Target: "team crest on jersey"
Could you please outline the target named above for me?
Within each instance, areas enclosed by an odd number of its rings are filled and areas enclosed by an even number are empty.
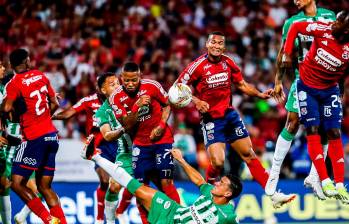
[[[303,115],[303,116],[307,114],[307,109],[308,108],[304,107],[300,109],[301,115]]]
[[[27,79],[23,79],[22,82],[24,84],[28,86],[30,85],[30,84],[42,79],[42,75],[36,75],[38,76],[34,76]]]
[[[346,51],[342,54],[342,58],[346,60],[349,59],[349,52],[347,51]]]
[[[298,99],[301,101],[303,101],[307,99],[307,93],[304,91],[300,91],[298,94]]]
[[[207,131],[214,129],[215,126],[213,122],[210,122],[206,124],[205,127]]]
[[[133,148],[132,152],[132,156],[136,156],[135,157],[139,155],[140,153],[140,149],[138,147],[134,147],[136,148]]]

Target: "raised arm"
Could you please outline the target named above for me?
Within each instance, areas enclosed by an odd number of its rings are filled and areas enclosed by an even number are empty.
[[[267,99],[270,98],[273,91],[272,89],[269,89],[263,93],[258,90],[252,85],[248,83],[244,80],[239,81],[241,82],[235,83],[235,86],[241,91],[246,94],[250,96],[255,96],[263,99]]]
[[[68,119],[72,117],[77,113],[75,109],[72,107],[69,108],[64,110],[60,112],[53,115],[52,118],[54,120],[64,120]]]

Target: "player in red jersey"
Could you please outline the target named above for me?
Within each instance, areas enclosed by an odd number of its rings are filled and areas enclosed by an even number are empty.
[[[115,112],[117,119],[121,121],[126,130],[129,132],[133,140],[132,159],[135,178],[143,183],[148,184],[152,177],[160,178],[160,183],[153,181],[163,192],[175,201],[179,202],[179,196],[173,183],[173,158],[170,152],[173,142],[173,136],[171,131],[167,124],[167,120],[170,114],[170,107],[167,94],[159,83],[155,81],[147,79],[141,79],[141,73],[138,65],[132,62],[128,62],[123,67],[121,75],[122,86],[118,87],[112,95],[109,100]],[[146,218],[141,210],[142,222],[146,222]]]
[[[266,99],[270,98],[273,90],[270,89],[263,93],[259,91],[254,87],[246,82],[243,78],[239,68],[231,58],[223,54],[225,47],[225,36],[220,32],[214,32],[209,35],[206,43],[207,53],[201,56],[191,63],[185,69],[180,75],[176,82],[194,85],[193,86],[196,92],[196,97],[193,97],[193,101],[200,112],[202,116],[202,128],[204,136],[205,145],[207,149],[211,163],[206,173],[207,179],[211,184],[220,175],[223,169],[225,157],[225,144],[229,143],[233,149],[235,149],[246,163],[254,179],[264,188],[268,179],[268,174],[259,161],[253,150],[249,135],[238,113],[232,106],[232,83],[238,89],[248,95]],[[293,199],[295,195],[287,195],[277,192],[272,197],[274,207],[278,207],[288,202]]]
[[[105,97],[98,92],[85,97],[80,100],[73,106],[58,113],[53,115],[52,119],[57,120],[65,120],[77,115],[78,114],[84,112],[86,113],[86,135],[94,134],[95,138],[95,147],[99,147],[102,151],[102,156],[113,162],[115,161],[117,150],[117,142],[109,143],[103,140],[103,137],[99,130],[97,122],[95,118],[95,112],[99,109],[102,104]],[[100,181],[100,185],[97,189],[97,212],[96,223],[103,223],[104,217],[105,201],[105,197],[108,189],[109,183],[109,176],[103,169],[96,165],[95,170],[98,176]],[[113,194],[112,187],[110,194]]]
[[[23,49],[16,49],[10,55],[10,63],[15,72],[15,76],[11,80],[6,86],[6,95],[0,110],[7,113],[19,114],[19,118],[22,135],[24,139],[14,160],[12,170],[12,188],[33,212],[45,223],[67,223],[57,195],[51,187],[55,168],[55,157],[58,150],[58,140],[57,131],[52,122],[51,115],[58,107],[58,103],[55,92],[46,76],[40,71],[30,69],[30,61],[28,52]],[[29,178],[34,170],[36,173],[36,183],[39,191],[44,197],[50,211],[45,208],[41,201],[33,191],[26,186]],[[16,100],[20,100],[21,108],[14,111],[14,105]]]
[[[314,40],[304,61],[299,67],[300,71],[300,80],[297,81],[297,94],[299,107],[300,121],[306,128],[309,155],[315,166],[319,175],[324,193],[328,197],[334,196],[344,203],[349,204],[349,195],[344,185],[344,156],[341,136],[342,106],[339,93],[339,88],[338,84],[339,80],[348,75],[349,69],[349,11],[343,11],[338,14],[335,22],[330,24],[326,24],[318,22],[299,22],[294,24],[290,29],[284,46],[283,63],[283,73],[288,73],[289,69],[292,65],[292,58],[294,43],[298,33],[306,35],[314,36]],[[336,185],[335,187],[327,173],[323,152],[320,141],[319,126],[323,127],[326,132],[329,142],[328,154],[331,160],[334,178]]]

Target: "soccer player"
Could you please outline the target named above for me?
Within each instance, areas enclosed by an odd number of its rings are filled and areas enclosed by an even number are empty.
[[[125,131],[121,124],[115,117],[114,112],[109,103],[108,99],[110,96],[119,85],[118,80],[114,73],[104,73],[99,75],[97,79],[97,84],[100,91],[106,98],[106,99],[102,105],[97,111],[95,115],[97,123],[99,127],[104,139],[109,142],[117,142],[117,156],[115,162],[120,162],[122,168],[124,168],[131,176],[133,175],[132,164],[132,141],[129,135]],[[113,194],[110,194],[108,189],[105,200],[105,208],[106,220],[107,224],[115,224],[115,214],[118,203],[118,194],[122,186],[116,182],[112,178],[110,180],[109,188],[113,188]],[[125,203],[133,197],[129,192],[128,197],[123,197],[119,204]],[[127,195],[128,190],[125,190],[125,195]]]
[[[97,150],[92,147],[85,147],[82,153],[83,158],[91,159],[104,169],[119,183],[137,197],[137,198],[149,212],[148,221],[151,223],[164,223],[168,224],[175,223],[201,223],[222,224],[227,223],[231,224],[239,222],[237,216],[234,211],[234,207],[230,200],[240,195],[242,189],[242,185],[239,179],[231,175],[223,176],[220,181],[216,182],[214,186],[206,182],[199,172],[189,165],[183,158],[181,151],[178,149],[172,149],[170,152],[183,168],[191,181],[200,188],[200,197],[190,206],[181,206],[178,202],[171,199],[163,193],[142,184],[131,176],[122,168],[118,164],[114,164],[103,158],[99,155]]]
[[[67,223],[57,195],[51,187],[55,168],[55,157],[59,146],[58,141],[57,131],[52,122],[51,115],[58,107],[58,103],[55,92],[46,76],[41,71],[30,69],[30,61],[28,52],[23,49],[17,49],[10,53],[10,63],[16,74],[5,87],[6,95],[1,106],[1,111],[5,113],[17,113],[20,117],[20,125],[24,139],[13,163],[12,172],[12,183],[11,187],[34,213],[45,223]],[[36,171],[36,181],[39,191],[44,197],[50,211],[47,210],[39,198],[31,189],[26,186],[28,180],[33,171]],[[14,102],[21,99],[22,105],[21,110],[14,111]]]
[[[164,193],[174,200],[179,202],[179,196],[173,182],[173,160],[170,151],[172,149],[173,139],[172,133],[167,124],[167,120],[170,114],[170,107],[167,94],[159,83],[155,81],[147,79],[141,79],[141,73],[138,65],[133,62],[128,62],[123,66],[121,76],[122,85],[116,89],[109,99],[117,117],[123,125],[127,132],[132,134],[133,143],[132,156],[134,176],[141,182],[147,184],[152,180]],[[146,221],[145,215],[140,208],[142,222]],[[153,177],[157,179],[155,183]]]
[[[282,163],[291,146],[293,139],[299,128],[298,107],[296,97],[296,81],[299,77],[299,73],[298,69],[295,69],[295,80],[292,84],[285,107],[288,112],[287,115],[287,120],[285,126],[279,136],[276,143],[273,161],[268,181],[265,189],[266,195],[272,195],[276,190]],[[335,20],[335,15],[332,11],[322,8],[317,8],[315,0],[294,0],[295,5],[302,11],[288,19],[284,24],[282,34],[282,45],[284,44],[289,28],[294,22],[303,21],[319,21],[326,22]],[[321,200],[325,199],[325,195],[323,194],[319,178],[314,165],[312,165],[311,170],[308,176],[304,181],[304,186],[311,188],[316,196]],[[278,102],[282,102],[285,97],[284,95],[280,72],[281,60],[283,46],[281,46],[277,59],[275,83],[274,92],[274,96]],[[298,62],[302,62],[304,59],[308,51],[313,40],[313,37],[309,36],[299,35],[296,41],[296,46],[298,53]],[[326,156],[328,147],[327,143],[323,143]],[[322,142],[326,142],[325,138]]]
[[[206,43],[207,53],[199,57],[195,61],[188,65],[175,82],[187,84],[192,84],[196,91],[197,97],[193,97],[193,101],[202,116],[202,127],[205,143],[211,163],[206,173],[206,178],[209,183],[213,183],[220,174],[223,169],[225,157],[225,144],[229,143],[233,149],[235,149],[247,165],[254,179],[264,188],[268,178],[268,174],[259,161],[253,150],[249,135],[237,111],[231,106],[232,98],[232,83],[238,89],[248,95],[266,99],[270,97],[272,90],[268,90],[262,93],[244,80],[239,68],[230,57],[223,54],[225,47],[225,37],[223,33],[219,32],[212,32],[208,37]],[[296,195],[285,195],[282,193],[276,192],[272,197],[274,207],[279,207],[293,199]]]
[[[103,141],[103,137],[99,130],[99,128],[95,116],[96,111],[98,110],[103,102],[104,97],[101,93],[97,92],[81,99],[76,104],[71,107],[53,115],[52,119],[57,120],[65,120],[77,115],[79,113],[86,112],[86,135],[94,134],[96,139],[95,144],[96,148],[98,146],[102,151],[102,156],[114,162],[115,160],[117,148],[117,142],[109,142]],[[104,223],[105,197],[108,188],[109,182],[109,176],[104,170],[97,166],[95,166],[95,170],[99,178],[100,184],[97,190],[97,212],[96,223]]]
[[[288,33],[284,48],[283,61],[282,59],[283,74],[288,73],[288,69],[292,67],[292,58],[295,40],[299,34],[313,36],[314,39],[309,51],[304,60],[299,66],[300,78],[297,82],[297,95],[299,107],[300,122],[306,127],[308,148],[309,155],[316,168],[320,178],[323,191],[328,198],[334,196],[345,204],[349,204],[349,195],[344,185],[344,156],[341,138],[342,105],[339,95],[339,91],[338,80],[348,75],[349,67],[349,11],[342,11],[337,16],[335,23],[328,24],[317,22],[299,22],[292,25]],[[324,128],[329,142],[328,153],[332,166],[336,186],[334,186],[327,173],[319,132],[320,125]]]

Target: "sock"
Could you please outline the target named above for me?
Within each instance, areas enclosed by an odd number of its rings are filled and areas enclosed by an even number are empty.
[[[62,209],[60,205],[55,205],[57,206],[54,206],[50,208],[50,212],[51,216],[58,218],[60,220],[60,224],[67,224],[67,222],[65,218],[65,216]]]
[[[336,183],[336,188],[337,190],[341,188],[344,188],[344,186],[345,188],[344,183]]]
[[[2,221],[3,224],[11,224],[11,205],[10,196],[8,195],[4,196],[0,196],[0,213]]]
[[[24,220],[26,220],[29,215],[31,212],[31,211],[28,207],[27,205],[24,205],[20,212],[19,212],[15,215],[18,220],[24,222]]]
[[[138,208],[142,223],[144,224],[148,224],[148,220],[147,219],[148,213],[146,209],[137,201],[137,208]]]
[[[327,178],[321,181],[322,188],[323,187],[328,184],[333,182],[331,180],[330,178]]]
[[[115,224],[115,218],[116,220],[115,213],[116,209],[118,204],[118,202],[117,200],[111,201],[105,200],[105,212],[106,220],[107,224]]]
[[[248,164],[247,162],[247,165],[253,177],[263,188],[264,189],[267,182],[269,176],[267,172],[263,167],[260,162],[257,158],[252,158]]]
[[[329,146],[328,153],[331,160],[333,172],[334,179],[335,183],[343,183],[344,181],[344,175],[345,171],[344,162],[344,155],[342,143],[341,139],[339,138],[340,139],[329,140]]]
[[[286,128],[284,128],[278,138],[276,143],[275,150],[273,158],[272,166],[271,171],[279,174],[281,169],[282,164],[291,146],[293,140],[295,136],[288,132]]]
[[[318,135],[309,135],[305,138],[307,138],[308,150],[309,155],[314,165],[315,166],[320,179],[322,181],[328,178],[328,176],[322,148],[321,143],[320,136]]]
[[[97,215],[96,219],[99,220],[104,220],[104,211],[105,207],[104,203],[106,191],[105,191],[99,187],[97,189]]]
[[[162,187],[163,192],[170,198],[175,201],[179,204],[180,204],[180,198],[175,186],[173,185],[175,184],[172,184]]]
[[[44,206],[41,201],[38,197],[35,197],[35,198],[27,202],[27,205],[31,211],[39,217],[45,224],[49,224],[52,218],[49,212]]]
[[[214,184],[214,181],[215,183],[217,177],[220,175],[221,171],[217,169],[215,169],[210,163],[206,171],[206,179],[207,183]]]
[[[124,212],[130,204],[131,202],[131,200],[133,196],[127,189],[124,189],[121,200],[120,201],[119,205],[116,211],[117,214],[123,214]]]
[[[317,172],[316,168],[312,162],[311,168],[309,174],[311,176],[314,178],[319,179],[319,176]],[[328,144],[323,144],[322,147],[324,156],[324,160],[326,160],[328,149]]]

